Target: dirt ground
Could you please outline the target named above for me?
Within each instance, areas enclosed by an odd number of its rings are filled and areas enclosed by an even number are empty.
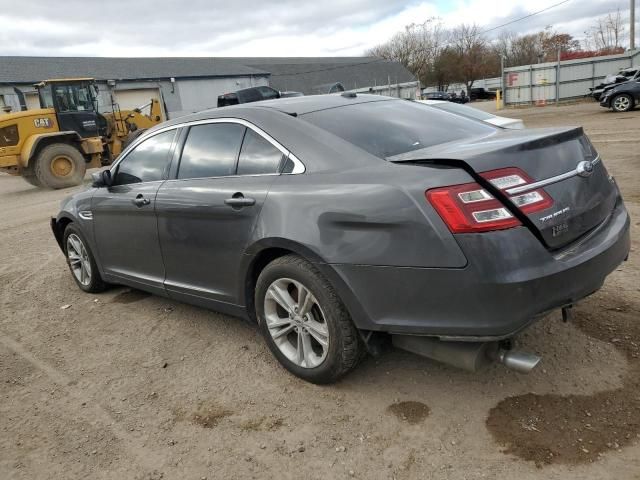
[[[396,350],[364,361],[357,370],[335,386],[314,386],[292,377],[275,362],[256,330],[237,319],[119,287],[99,295],[83,294],[75,285],[49,229],[48,218],[57,211],[60,200],[74,190],[40,191],[18,178],[0,175],[0,238],[3,251],[0,272],[0,479],[294,479],[360,478],[365,479],[640,479],[640,269],[636,252],[640,238],[640,110],[625,114],[610,113],[593,102],[569,106],[507,110],[503,115],[523,118],[528,126],[583,125],[621,187],[632,216],[632,252],[629,260],[609,277],[603,289],[577,306],[574,321],[564,324],[556,311],[518,338],[522,347],[543,356],[542,365],[529,375],[521,375],[496,365],[474,375]]]

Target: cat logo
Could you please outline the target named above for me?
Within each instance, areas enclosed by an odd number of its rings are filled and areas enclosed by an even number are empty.
[[[48,118],[38,118],[34,119],[34,124],[36,128],[51,128],[52,124],[51,120]]]

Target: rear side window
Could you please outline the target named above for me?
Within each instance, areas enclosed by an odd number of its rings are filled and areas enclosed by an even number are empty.
[[[447,142],[474,136],[486,136],[495,132],[496,128],[473,120],[404,100],[390,100],[356,104],[317,111],[302,115],[301,118],[355,145],[380,158],[385,158]]]
[[[171,130],[166,132],[158,134],[144,141],[137,146],[119,163],[114,181],[114,185],[119,185],[162,180],[169,163],[171,147],[175,136],[176,130]]]
[[[189,130],[183,149],[177,177],[181,179],[235,175],[237,161],[245,129],[242,125],[231,123],[214,123],[192,126]]]
[[[278,173],[283,156],[282,152],[261,136],[252,130],[247,128],[240,154],[237,171],[238,175],[249,175]]]

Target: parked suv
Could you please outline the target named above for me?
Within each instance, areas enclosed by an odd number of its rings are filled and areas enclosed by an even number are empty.
[[[259,86],[239,90],[234,92],[224,94],[219,96],[217,106],[220,107],[239,104],[279,98],[281,96],[279,91],[267,86]]]

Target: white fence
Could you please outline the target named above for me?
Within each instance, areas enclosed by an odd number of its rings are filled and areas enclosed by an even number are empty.
[[[477,80],[473,82],[472,88],[484,88],[487,90],[494,91],[500,88],[501,84],[500,77],[490,78]],[[449,84],[446,91],[450,92],[454,92],[458,93],[464,89],[468,96],[466,85],[463,83],[453,83]],[[432,93],[438,91],[438,87],[434,86],[427,87],[422,91],[425,93]]]
[[[504,73],[505,104],[511,105],[555,102],[556,98],[560,101],[575,99],[583,97],[589,93],[589,88],[597,86],[607,75],[616,73],[621,69],[640,65],[640,50],[634,50],[622,54],[582,59],[552,62],[505,68]]]

